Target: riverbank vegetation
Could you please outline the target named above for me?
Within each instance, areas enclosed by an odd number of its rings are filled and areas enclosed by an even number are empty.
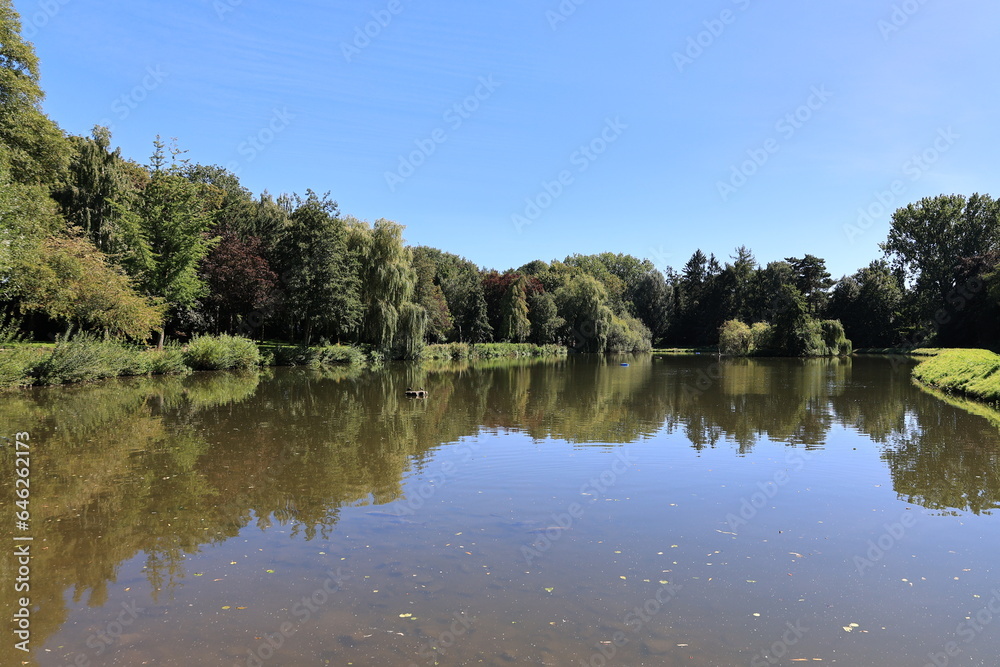
[[[1000,402],[1000,355],[981,349],[944,349],[922,361],[913,370],[913,377],[922,384],[951,393],[955,393],[994,403]]]
[[[19,19],[9,0],[0,0],[0,41],[6,50],[0,71],[0,310],[27,341],[70,340],[73,332],[167,350],[169,341],[189,345],[185,366],[205,368],[266,363],[323,364],[332,359],[413,359],[470,354],[525,354],[521,348],[490,348],[483,345],[527,345],[550,351],[556,346],[575,352],[647,352],[653,349],[721,347],[730,354],[841,355],[851,347],[986,346],[1000,345],[1000,205],[987,195],[941,195],[896,210],[881,258],[853,274],[834,280],[822,258],[808,254],[761,263],[742,245],[725,261],[697,249],[680,269],[658,268],[649,260],[610,252],[534,261],[502,271],[482,267],[442,249],[406,245],[401,224],[388,220],[362,221],[342,212],[329,193],[254,195],[226,168],[191,162],[181,148],[154,139],[150,160],[142,165],[114,148],[109,128],[97,126],[88,136],[67,135],[41,109],[38,62],[31,44],[21,39]],[[102,376],[114,368],[127,372],[178,366],[175,352],[117,358],[84,374]],[[19,350],[0,359],[0,372],[12,376],[38,360]],[[237,337],[271,342],[261,359]],[[47,378],[66,372],[52,357]]]

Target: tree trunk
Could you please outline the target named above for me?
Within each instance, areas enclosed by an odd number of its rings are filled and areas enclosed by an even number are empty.
[[[160,329],[157,333],[157,350],[162,350],[164,346],[165,338],[165,329]]]

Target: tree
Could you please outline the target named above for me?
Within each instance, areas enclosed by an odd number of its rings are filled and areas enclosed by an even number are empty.
[[[804,298],[810,315],[817,316],[821,314],[825,308],[828,300],[828,292],[835,282],[831,280],[831,275],[826,269],[825,260],[806,253],[802,258],[789,257],[785,260],[791,267],[795,285]]]
[[[240,328],[247,333],[262,325],[266,314],[274,303],[278,277],[263,254],[263,244],[255,236],[243,241],[227,227],[217,230],[219,241],[201,263],[200,272],[209,289],[204,303],[210,313],[217,332],[224,331],[231,333]]]
[[[655,268],[643,274],[636,285],[631,291],[631,300],[632,308],[636,315],[650,331],[653,342],[659,341],[667,334],[673,314],[673,288],[659,271]]]
[[[583,275],[559,288],[553,294],[560,316],[565,320],[564,336],[573,348],[581,352],[604,352],[607,345],[608,328],[611,323],[612,311],[607,305],[608,297],[606,289],[597,279],[587,275]]]
[[[498,337],[502,340],[518,343],[525,342],[531,333],[531,324],[529,317],[528,293],[531,286],[528,277],[515,273],[516,276],[509,284],[505,292],[501,307],[501,327],[498,331]]]
[[[150,182],[128,207],[115,203],[124,220],[123,229],[135,230],[136,238],[125,239],[127,250],[123,263],[145,294],[163,299],[175,315],[182,308],[190,306],[208,292],[197,268],[216,240],[209,235],[218,201],[205,186],[192,183],[181,175],[181,166],[175,162],[166,168],[162,142],[157,139],[151,162]],[[157,346],[162,347],[165,332],[161,330]],[[181,152],[172,148],[172,155],[175,159]]]
[[[67,323],[67,337],[74,326],[93,327],[111,335],[145,340],[153,330],[162,330],[165,309],[162,303],[142,296],[136,291],[127,275],[117,267],[108,263],[105,256],[86,239],[79,236],[52,236],[24,257],[15,270],[17,274],[16,283],[20,285],[21,307],[22,311],[40,311],[52,318]]]
[[[348,232],[348,247],[358,259],[361,309],[361,341],[387,352],[393,344],[402,307],[412,299],[416,280],[409,249],[405,247],[402,236],[403,226],[389,220],[379,219],[370,228],[367,223],[354,220],[349,221]]]
[[[530,341],[539,345],[556,343],[559,330],[566,324],[563,318],[559,317],[556,303],[552,293],[541,291],[528,295],[528,315],[531,326]]]
[[[62,132],[41,110],[41,102],[44,96],[39,84],[38,60],[32,45],[21,38],[21,19],[9,0],[0,0],[0,147],[10,170],[10,178],[14,183],[55,185],[66,168],[69,149]]]
[[[752,310],[754,298],[754,281],[758,267],[751,251],[745,246],[741,246],[736,249],[732,264],[727,263],[720,277],[721,285],[726,296],[726,303],[725,308],[728,315],[742,321],[752,320]]]
[[[880,247],[895,268],[900,269],[914,290],[919,314],[925,321],[933,320],[938,310],[949,307],[949,298],[968,285],[959,285],[956,279],[956,269],[960,259],[989,254],[1000,249],[1000,204],[987,195],[974,194],[969,198],[954,194],[922,199],[917,203],[901,208],[894,213],[888,238]]]
[[[321,197],[309,189],[305,198],[295,197],[293,211],[275,252],[286,314],[292,330],[292,336],[308,345],[316,334],[337,338],[356,335],[360,330],[362,311],[358,280],[359,260],[349,252],[346,223],[339,216],[336,202],[329,199],[328,193]]]
[[[120,211],[114,204],[128,204],[135,191],[129,168],[121,156],[120,149],[109,151],[111,135],[107,127],[94,126],[91,137],[74,136],[69,138],[73,151],[70,159],[66,184],[52,195],[59,203],[69,225],[82,228],[97,248],[107,254],[115,255],[128,252],[126,242],[139,236],[136,229],[121,229],[124,222]]]
[[[904,299],[903,287],[899,279],[884,260],[876,260],[854,274],[839,281],[833,291],[829,311],[832,318],[842,321],[847,337],[860,347],[884,347],[894,345],[897,341],[900,325],[900,312]]]
[[[411,248],[413,259],[413,266],[416,273],[415,302],[423,307],[427,313],[426,335],[427,339],[436,343],[441,343],[445,341],[453,326],[452,316],[438,278],[437,267],[430,249],[423,247]]]

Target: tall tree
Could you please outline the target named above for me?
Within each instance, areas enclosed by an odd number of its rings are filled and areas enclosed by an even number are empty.
[[[528,293],[531,285],[528,277],[521,274],[515,274],[516,276],[509,284],[505,292],[501,307],[501,327],[499,331],[499,339],[517,343],[521,343],[527,340],[531,332],[531,323],[529,319]]]
[[[68,170],[68,177],[64,186],[58,189],[53,195],[62,207],[63,214],[69,224],[81,228],[99,250],[107,254],[116,255],[127,252],[127,241],[137,238],[138,232],[134,229],[123,229],[124,220],[119,208],[115,208],[115,203],[126,205],[130,202],[136,191],[132,175],[133,171],[121,156],[120,148],[110,152],[111,133],[107,127],[95,126],[90,137],[71,136],[69,140],[73,148]]]
[[[329,199],[328,194],[321,197],[308,189],[305,198],[295,197],[293,211],[276,250],[277,266],[287,314],[293,337],[308,345],[316,335],[338,338],[356,335],[360,328],[362,314],[358,278],[358,264],[349,252],[346,223],[339,217],[337,203]]]
[[[958,284],[957,267],[961,259],[989,254],[1000,249],[1000,204],[987,195],[974,194],[970,197],[953,194],[924,199],[899,209],[894,213],[888,238],[880,246],[892,264],[903,272],[909,284],[913,285],[920,316],[926,320],[933,320],[938,310],[949,307],[949,297],[954,298],[954,291],[969,286]]]
[[[22,39],[20,18],[10,0],[0,0],[0,150],[9,167],[10,178],[14,183],[55,185],[60,179],[67,165],[69,148],[61,130],[41,111],[41,102],[44,96],[39,84],[38,60],[32,45]]]
[[[379,219],[372,225],[352,219],[348,227],[348,246],[358,259],[360,281],[361,313],[361,340],[387,353],[395,340],[401,309],[412,299],[416,280],[409,249],[405,247],[402,236],[403,226],[389,220]]]
[[[182,309],[191,306],[208,291],[197,269],[215,241],[209,234],[218,201],[206,187],[191,182],[181,175],[181,165],[175,161],[167,167],[164,146],[157,138],[151,162],[150,181],[129,207],[116,205],[123,218],[123,228],[136,231],[137,238],[125,240],[129,252],[123,262],[144,293],[164,300],[175,315]],[[161,330],[157,346],[162,346],[165,332]],[[180,151],[172,149],[172,154],[176,161]]]
[[[792,268],[795,285],[805,299],[809,314],[816,316],[822,314],[828,300],[829,289],[835,284],[826,268],[825,260],[807,253],[803,258],[790,257],[785,259]]]

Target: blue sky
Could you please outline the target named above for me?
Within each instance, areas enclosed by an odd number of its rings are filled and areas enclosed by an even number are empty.
[[[878,258],[893,209],[922,197],[946,193],[997,192],[1000,91],[995,84],[1000,6],[995,0],[842,0],[836,3],[781,3],[746,0],[681,1],[515,0],[494,3],[421,0],[361,0],[353,2],[234,0],[14,0],[41,60],[46,110],[67,132],[85,134],[97,123],[110,124],[124,155],[146,163],[156,134],[177,139],[193,161],[229,166],[253,192],[330,191],[343,212],[368,220],[385,217],[406,225],[406,240],[461,254],[482,266],[501,269],[573,253],[624,252],[679,268],[697,247],[727,259],[737,245],[748,245],[761,263],[807,252],[823,257],[836,278]]]

